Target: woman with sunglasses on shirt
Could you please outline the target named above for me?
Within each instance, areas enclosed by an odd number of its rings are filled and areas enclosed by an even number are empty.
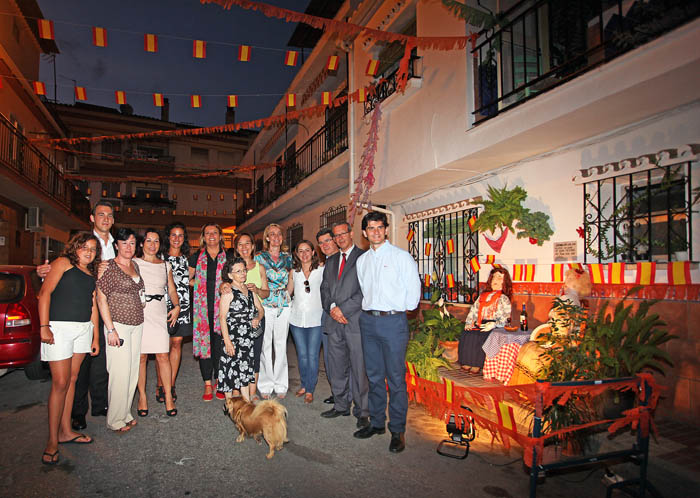
[[[293,267],[288,284],[288,293],[293,296],[289,321],[290,329],[296,346],[301,383],[301,387],[296,393],[297,398],[303,396],[305,403],[311,403],[318,376],[321,339],[321,324],[322,308],[320,290],[323,274],[323,268],[320,264],[318,255],[310,241],[304,239],[298,243],[293,252]]]

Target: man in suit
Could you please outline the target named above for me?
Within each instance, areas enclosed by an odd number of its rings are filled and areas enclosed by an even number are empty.
[[[317,242],[324,257],[324,264],[331,255],[338,253],[338,248],[333,238],[333,231],[329,228],[322,228],[316,235]],[[322,340],[324,364],[327,377],[327,379],[330,379],[327,341],[327,335],[324,331],[322,334]],[[322,402],[327,404],[334,404],[334,398],[332,392],[331,395]],[[330,317],[323,311],[322,318],[322,331],[325,321]]]
[[[327,418],[350,415],[350,393],[354,404],[354,415],[357,419],[357,427],[361,429],[369,426],[368,392],[368,381],[366,376],[359,322],[362,311],[362,296],[356,271],[356,263],[358,258],[364,251],[354,245],[352,229],[347,222],[333,224],[332,229],[333,237],[339,249],[337,253],[329,257],[326,263],[321,289],[322,306],[328,317],[324,325],[324,331],[327,335],[328,355],[330,367],[330,382],[334,400],[334,407],[320,415]]]

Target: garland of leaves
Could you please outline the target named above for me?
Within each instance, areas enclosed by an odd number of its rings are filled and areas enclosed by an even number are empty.
[[[358,173],[354,182],[355,186],[354,192],[351,197],[349,209],[349,222],[351,226],[354,222],[358,207],[366,203],[368,210],[371,205],[370,197],[371,189],[375,183],[374,170],[375,166],[374,159],[377,150],[379,125],[381,118],[380,104],[378,102],[372,114],[371,123],[366,142],[365,142]]]

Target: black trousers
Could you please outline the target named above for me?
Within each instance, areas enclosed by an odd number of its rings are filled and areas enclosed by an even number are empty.
[[[99,355],[94,357],[87,353],[81,365],[76,382],[75,393],[72,410],[72,417],[81,416],[86,416],[88,409],[88,391],[89,393],[92,406],[91,413],[94,415],[103,411],[108,405],[108,373],[106,367],[106,348],[104,330],[104,325],[101,319],[99,321],[99,338],[100,350]]]
[[[223,341],[222,337],[214,332],[213,322],[209,322],[210,337],[211,353],[210,358],[200,358],[199,361],[200,370],[202,377],[205,382],[213,379],[215,382],[218,377],[219,361],[223,351]]]

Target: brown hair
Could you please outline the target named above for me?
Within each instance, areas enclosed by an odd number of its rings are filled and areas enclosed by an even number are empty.
[[[202,251],[206,249],[205,235],[205,231],[207,227],[215,227],[218,231],[220,238],[219,246],[221,251],[225,249],[225,243],[223,237],[223,231],[222,227],[218,224],[214,223],[208,223],[203,225],[201,230],[200,239],[200,244],[199,249]]]
[[[267,240],[270,229],[276,227],[280,229],[280,232],[283,232],[282,228],[279,224],[275,223],[269,223],[265,228],[263,234],[263,250],[268,252],[269,248],[269,241]],[[281,246],[281,252],[287,252],[289,249],[285,241],[283,235],[283,240]]]
[[[490,292],[493,290],[491,285],[493,278],[495,274],[499,273],[503,274],[503,285],[502,294],[505,295],[512,301],[512,296],[513,292],[512,281],[509,273],[507,269],[500,267],[502,268],[493,268],[490,273],[487,281],[485,287],[484,292]]]
[[[313,244],[309,241],[304,239],[297,243],[292,254],[293,260],[293,270],[298,271],[302,271],[302,264],[297,254],[297,250],[301,244],[306,244],[310,247],[312,251],[311,270],[312,271],[320,266],[320,260],[316,250]]]
[[[96,248],[95,259],[88,265],[88,269],[96,279],[97,277],[97,270],[101,261],[101,245],[98,239],[93,233],[85,232],[80,232],[72,237],[62,251],[61,256],[68,258],[73,267],[78,265],[78,258],[77,251],[85,245],[87,241],[94,240],[96,244]]]
[[[251,240],[252,249],[251,258],[254,258],[256,251],[256,245],[254,236],[248,232],[242,232],[235,237],[234,243],[232,248],[237,257],[240,256],[237,247],[242,237],[246,236]]]

